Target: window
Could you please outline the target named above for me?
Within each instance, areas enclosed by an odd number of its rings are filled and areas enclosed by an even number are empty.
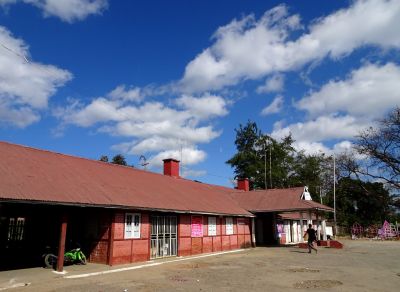
[[[125,216],[125,234],[124,238],[127,239],[136,238],[140,238],[140,232],[141,218],[141,214],[137,213],[126,213]]]
[[[232,217],[228,217],[225,219],[226,227],[226,235],[232,235],[234,233],[233,230],[233,219]]]
[[[8,235],[7,239],[9,240],[7,241],[22,241],[24,238],[24,232],[25,222],[25,218],[17,217],[19,218],[9,218]]]
[[[208,236],[216,236],[216,217],[208,217]]]

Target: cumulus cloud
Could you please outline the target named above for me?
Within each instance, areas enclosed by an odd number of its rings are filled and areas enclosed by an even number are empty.
[[[389,63],[382,65],[368,63],[361,67],[354,70],[345,78],[332,80],[323,85],[319,90],[310,93],[296,103],[297,108],[308,112],[307,120],[285,126],[277,123],[271,135],[280,138],[291,133],[299,148],[309,150],[322,148],[322,142],[345,139],[344,141],[336,144],[333,150],[337,152],[338,150],[349,151],[351,145],[347,139],[352,139],[364,129],[375,124],[376,120],[385,115],[387,111],[400,104],[400,66],[393,63]]]
[[[263,93],[278,92],[283,90],[284,84],[284,76],[281,74],[277,74],[275,75],[274,75],[269,78],[267,78],[264,85],[260,86],[256,89],[256,92],[260,94]]]
[[[163,159],[172,158],[176,159],[181,161],[182,164],[189,165],[193,165],[199,163],[205,159],[206,157],[206,153],[193,147],[188,147],[186,148],[182,148],[182,150],[168,150],[161,152],[154,156],[149,159],[149,161],[151,166],[161,166],[163,163]]]
[[[177,99],[176,100],[176,104],[181,107],[188,111],[192,115],[199,119],[208,119],[214,117],[220,116],[224,116],[228,113],[227,106],[227,101],[221,97],[215,95],[205,94],[199,98],[192,96],[184,95]]]
[[[275,97],[271,104],[270,104],[262,110],[261,115],[265,116],[271,114],[277,113],[281,111],[283,104],[284,100],[282,95],[279,95]]]
[[[352,116],[347,115],[345,116],[321,116],[315,119],[304,122],[299,122],[280,128],[275,128],[271,135],[275,138],[281,138],[290,134],[292,134],[293,138],[298,141],[314,142],[327,141],[325,140],[336,139],[351,138],[358,134],[360,131],[369,125],[370,120],[365,120],[357,119]]]
[[[95,14],[101,14],[108,6],[108,0],[1,0],[0,3],[3,7],[20,2],[32,5],[42,10],[44,16],[47,17],[53,16],[57,17],[66,22],[70,23],[84,19],[90,15]]]
[[[28,46],[23,40],[16,38],[4,27],[0,27],[0,48],[1,52],[0,57],[0,122],[10,124],[20,127],[25,127],[39,120],[40,118],[40,111],[47,109],[50,97],[56,93],[57,89],[63,85],[72,78],[72,74],[66,70],[60,69],[52,65],[46,65],[32,61],[31,62]]]
[[[143,93],[142,93],[140,88],[138,87],[129,88],[127,89],[125,85],[120,85],[115,88],[115,89],[108,93],[108,97],[109,97],[115,100],[120,100],[124,102],[129,102],[131,101],[136,102],[140,102],[144,98]]]
[[[202,52],[186,66],[183,78],[180,82],[181,89],[187,92],[199,92],[207,90],[216,90],[236,84],[241,81],[248,79],[258,79],[269,74],[295,70],[309,63],[328,57],[334,60],[350,54],[356,49],[367,45],[385,48],[400,48],[400,35],[397,28],[400,27],[400,2],[396,0],[359,0],[354,2],[347,8],[336,11],[329,15],[315,20],[297,39],[293,39],[292,32],[302,28],[299,15],[290,15],[285,5],[278,6],[268,11],[258,20],[253,15],[249,15],[240,20],[235,20],[217,30],[213,37],[214,43]]]
[[[205,152],[197,149],[198,144],[209,142],[220,135],[220,131],[215,130],[210,123],[210,119],[227,115],[227,103],[222,97],[208,94],[197,97],[184,95],[172,101],[170,106],[160,102],[153,101],[137,104],[136,98],[125,98],[126,89],[118,87],[104,97],[95,98],[88,104],[83,104],[78,101],[71,101],[69,106],[55,110],[54,115],[60,119],[64,125],[70,124],[82,127],[97,127],[98,131],[112,135],[126,137],[133,140],[114,145],[113,149],[127,154],[138,155],[146,154],[154,156],[151,160],[152,166],[158,166],[161,162],[161,158],[167,158],[166,155],[176,155],[182,146],[183,150],[184,164],[195,164],[206,158]],[[133,97],[140,96],[140,89],[135,88],[134,91],[139,93]]]
[[[369,116],[371,119],[383,116],[386,111],[392,108],[400,103],[400,67],[392,63],[384,65],[368,64],[358,69],[351,72],[347,79],[343,80],[331,80],[319,90],[311,93],[302,99],[297,104],[298,108],[306,111],[312,116],[324,115],[328,113],[343,112],[356,116]]]

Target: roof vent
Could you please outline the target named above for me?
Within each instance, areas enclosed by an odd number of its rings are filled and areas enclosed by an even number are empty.
[[[169,158],[170,159],[165,159],[163,160],[164,164],[164,175],[166,175],[178,178],[179,176],[179,165],[180,161],[175,159]]]

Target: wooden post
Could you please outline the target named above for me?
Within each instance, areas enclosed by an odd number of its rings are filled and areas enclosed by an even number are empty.
[[[300,212],[300,226],[301,230],[300,235],[301,237],[299,238],[299,242],[304,242],[304,229],[303,214],[304,213]]]
[[[66,215],[62,215],[61,219],[60,234],[59,247],[58,251],[57,270],[58,272],[62,272],[63,270],[64,262],[65,244],[66,240],[67,222],[67,217]]]
[[[273,226],[273,231],[272,229],[273,233],[274,243],[275,245],[279,239],[277,235],[276,217],[276,213],[273,213],[273,218],[272,222]],[[279,243],[278,244],[279,246]]]
[[[113,266],[113,245],[114,241],[115,225],[115,213],[113,212],[111,212],[110,228],[109,237],[108,256],[108,264],[109,266]]]
[[[322,239],[320,237],[320,229],[319,216],[318,209],[316,212],[317,229],[317,240],[318,240]]]
[[[251,241],[252,247],[256,247],[256,242],[255,227],[255,217],[252,217],[251,220]]]
[[[324,218],[322,221],[322,228],[323,236],[323,240],[327,240],[326,227],[326,221]]]

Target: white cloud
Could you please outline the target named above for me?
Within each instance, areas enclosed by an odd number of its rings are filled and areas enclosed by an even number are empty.
[[[115,100],[120,100],[124,102],[128,102],[132,101],[134,102],[138,102],[142,101],[144,97],[139,87],[135,87],[126,89],[126,85],[120,85],[115,88],[115,89],[110,92],[109,92],[107,96]]]
[[[400,67],[392,63],[381,66],[373,64],[368,64],[358,69],[353,71],[347,79],[338,81],[332,80],[326,84],[317,92],[313,92],[299,101],[297,105],[300,109],[306,110],[311,116],[315,116],[338,112],[345,112],[354,116],[369,116],[371,119],[383,116],[387,110],[392,108],[400,104]]]
[[[279,95],[275,97],[271,104],[266,107],[262,110],[261,115],[265,116],[270,114],[279,113],[282,108],[284,100],[282,95]]]
[[[138,155],[153,155],[158,159],[162,156],[176,154],[182,146],[184,153],[186,163],[190,164],[197,163],[206,157],[204,152],[196,148],[198,144],[207,143],[221,134],[209,124],[210,119],[227,114],[227,104],[222,97],[207,94],[199,97],[183,96],[171,102],[171,106],[167,106],[160,102],[148,101],[138,106],[135,98],[125,98],[125,88],[113,92],[105,97],[94,98],[88,105],[72,100],[69,106],[55,110],[54,115],[59,118],[64,126],[70,124],[82,127],[97,127],[98,131],[116,136],[127,137],[134,140],[114,145],[113,149],[127,154]],[[151,166],[159,166],[154,161]],[[141,88],[136,90],[140,92]]]
[[[175,101],[177,105],[185,109],[191,114],[200,120],[209,119],[213,117],[221,116],[225,116],[228,112],[227,108],[227,103],[222,97],[208,94],[204,94],[203,96],[197,98],[192,96],[184,95],[179,98]]]
[[[366,45],[377,46],[385,48],[400,48],[400,35],[397,30],[400,25],[400,2],[396,0],[357,0],[348,8],[339,10],[325,17],[320,18],[312,22],[308,29],[296,39],[291,38],[292,31],[301,27],[299,15],[289,15],[286,6],[280,5],[268,11],[257,21],[253,15],[247,16],[240,20],[234,20],[230,23],[218,29],[213,38],[214,42],[187,65],[184,75],[180,83],[181,89],[187,92],[199,92],[207,90],[215,90],[232,85],[247,79],[258,79],[266,75],[274,73],[295,70],[311,62],[328,57],[335,59],[348,55],[356,49]]]
[[[293,143],[293,147],[297,150],[300,151],[304,151],[305,154],[310,155],[317,155],[323,153],[328,154],[328,156],[331,152],[331,149],[330,149],[320,142],[319,142],[298,141],[297,141]]]
[[[299,148],[308,150],[322,148],[322,142],[326,142],[331,140],[352,139],[364,129],[375,124],[376,120],[384,116],[386,112],[400,104],[400,66],[393,63],[388,63],[384,65],[366,64],[358,69],[354,70],[343,80],[332,80],[325,84],[317,91],[310,93],[295,104],[298,108],[308,112],[308,120],[288,125],[276,124],[272,133],[274,137],[282,137],[291,133]],[[347,140],[336,144],[334,149],[335,153],[340,150],[349,151],[351,144]],[[311,144],[319,143],[321,147]]]
[[[262,93],[279,92],[283,90],[284,84],[284,76],[281,74],[276,74],[268,78],[267,78],[264,85],[260,86],[256,89],[256,92],[260,94]]]
[[[272,133],[272,137],[279,139],[290,134],[290,132],[296,141],[307,142],[319,142],[334,139],[352,138],[359,133],[359,131],[368,126],[370,121],[366,120],[357,119],[351,116],[321,116],[316,119],[304,122],[300,122],[289,125],[283,128],[275,128]]]
[[[42,10],[44,16],[47,17],[53,16],[57,17],[66,22],[72,23],[72,22],[84,19],[90,15],[95,14],[101,14],[108,6],[108,0],[1,0],[0,3],[4,8],[12,4],[19,2],[23,2],[34,6]]]
[[[48,105],[49,98],[56,93],[58,87],[63,86],[66,82],[72,78],[72,74],[65,70],[60,69],[52,65],[46,65],[28,60],[30,57],[28,46],[23,40],[16,38],[4,27],[0,27],[0,108],[0,121],[20,127],[25,127],[39,120],[40,118],[40,110],[45,110]]]
[[[161,152],[154,156],[149,159],[150,166],[153,167],[158,167],[162,165],[163,163],[163,159],[172,158],[176,159],[181,161],[181,164],[186,165],[193,165],[198,163],[204,161],[206,157],[206,153],[204,151],[196,149],[196,148],[191,147],[189,148],[182,148],[182,151],[178,150],[169,150]]]

